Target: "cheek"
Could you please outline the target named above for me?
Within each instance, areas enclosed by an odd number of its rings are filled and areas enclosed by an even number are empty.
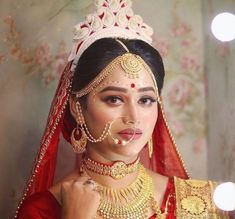
[[[152,132],[155,126],[158,116],[158,112],[157,108],[154,108],[144,115],[143,114],[142,122],[144,126],[145,126],[147,131]]]
[[[94,127],[101,127],[105,125],[114,118],[115,114],[116,113],[111,110],[107,110],[107,109],[103,104],[99,104],[99,103],[95,101],[92,101],[86,105],[88,106],[84,112],[85,120],[88,126],[91,125]]]

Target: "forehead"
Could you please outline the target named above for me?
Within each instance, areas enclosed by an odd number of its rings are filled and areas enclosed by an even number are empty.
[[[105,86],[106,85],[112,85],[117,84],[121,85],[125,87],[129,87],[130,85],[134,83],[137,87],[151,86],[155,88],[153,80],[149,72],[142,66],[141,70],[135,75],[134,76],[132,75],[122,68],[121,64],[120,64],[116,66],[115,67],[106,78],[102,81],[98,87],[98,89]]]

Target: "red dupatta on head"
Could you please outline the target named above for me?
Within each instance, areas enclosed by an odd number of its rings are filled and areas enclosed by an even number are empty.
[[[150,44],[152,32],[150,27],[142,22],[136,29],[132,28],[130,24],[132,20],[131,19],[135,17],[131,12],[130,5],[131,7],[130,1],[123,0],[119,0],[120,7],[115,7],[119,11],[119,15],[123,12],[128,22],[126,27],[118,24],[124,20],[117,20],[111,26],[107,26],[107,22],[105,20],[105,13],[110,9],[114,17],[117,15],[116,11],[109,5],[109,1],[104,0],[97,2],[99,10],[98,10],[93,14],[94,18],[93,20],[88,17],[88,21],[81,23],[75,27],[75,31],[77,27],[77,33],[75,33],[75,42],[68,62],[62,74],[53,100],[51,106],[47,122],[45,131],[42,138],[39,149],[32,171],[16,213],[16,217],[17,219],[17,214],[24,200],[29,196],[35,193],[49,189],[53,185],[57,162],[58,146],[61,134],[62,132],[65,139],[70,143],[70,136],[72,131],[76,126],[69,109],[69,100],[71,93],[71,88],[74,69],[79,58],[86,48],[98,39],[108,37],[121,37],[129,39],[140,39]],[[158,118],[152,135],[153,145],[153,154],[151,160],[149,157],[146,148],[141,152],[141,157],[142,161],[146,166],[154,171],[167,176],[176,176],[185,179],[189,177],[187,173],[182,160],[172,136],[165,117],[161,101],[158,105]],[[103,26],[98,31],[92,30],[94,19]],[[75,164],[73,168],[77,168]]]

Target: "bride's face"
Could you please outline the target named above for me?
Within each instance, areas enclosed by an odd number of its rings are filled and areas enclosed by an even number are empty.
[[[150,74],[143,67],[139,73],[139,77],[133,79],[127,75],[121,66],[117,66],[108,77],[103,80],[96,89],[89,93],[84,107],[83,105],[83,114],[87,127],[94,138],[100,137],[106,125],[110,122],[112,123],[110,133],[102,142],[94,143],[88,142],[89,150],[95,151],[108,160],[115,160],[119,159],[126,160],[132,157],[136,157],[141,150],[150,138],[156,122],[158,113],[156,88]],[[117,144],[113,143],[116,138],[119,142],[127,142],[127,145]]]

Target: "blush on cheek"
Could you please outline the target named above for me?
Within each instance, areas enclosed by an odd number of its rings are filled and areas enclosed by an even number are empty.
[[[153,114],[149,114],[149,115],[145,117],[144,122],[146,129],[150,134],[150,136],[153,131],[157,121],[157,116],[155,111],[155,115]]]
[[[113,120],[113,116],[111,112],[104,111],[101,107],[97,106],[91,106],[89,109],[88,107],[85,113],[85,120],[89,128],[90,126],[93,129],[99,130],[105,127],[108,122]],[[92,107],[94,108],[91,108]],[[92,110],[89,110],[90,109]]]
[[[151,117],[145,120],[145,124],[147,124],[148,128],[153,129],[156,123],[154,119],[153,121],[153,118]]]

